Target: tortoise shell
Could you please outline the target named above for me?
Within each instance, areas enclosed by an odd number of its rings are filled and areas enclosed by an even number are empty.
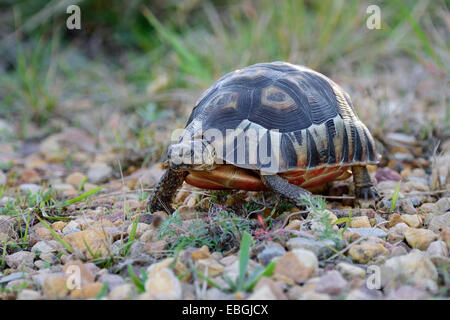
[[[191,135],[185,135],[180,139],[194,139],[199,136],[213,144],[217,152],[217,162],[223,165],[212,171],[191,171],[185,180],[190,184],[205,188],[234,188],[252,190],[265,190],[264,186],[259,178],[258,171],[281,175],[292,183],[305,188],[311,188],[333,180],[348,178],[351,174],[348,169],[352,166],[363,166],[377,163],[379,157],[376,152],[373,137],[367,128],[356,115],[349,95],[339,86],[326,76],[308,68],[283,62],[273,62],[256,64],[230,73],[221,78],[202,94],[192,112],[185,130]],[[260,148],[263,140],[270,141],[264,146],[270,151],[279,150],[270,154],[270,161],[261,158]],[[221,135],[209,137],[204,133],[209,131],[221,132]],[[259,135],[255,138],[244,134],[254,129]],[[244,144],[244,154],[237,151]],[[234,137],[230,137],[230,132],[234,132]],[[276,140],[275,148],[272,142]]]

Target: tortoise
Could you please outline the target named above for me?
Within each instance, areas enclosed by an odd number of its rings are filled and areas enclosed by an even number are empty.
[[[366,165],[378,163],[381,156],[376,153],[373,136],[356,115],[350,97],[344,90],[325,75],[303,66],[278,61],[269,63],[258,63],[227,74],[218,80],[200,96],[177,143],[170,144],[167,156],[169,165],[149,198],[148,204],[151,211],[173,211],[171,204],[176,193],[184,181],[193,186],[206,189],[236,189],[257,191],[270,190],[294,202],[298,201],[312,190],[331,181],[347,179],[353,174],[356,197],[366,199],[380,197],[372,183]]]

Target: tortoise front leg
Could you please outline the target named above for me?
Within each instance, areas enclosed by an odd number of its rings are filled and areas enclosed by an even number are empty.
[[[355,196],[358,198],[364,198],[364,200],[368,200],[369,195],[375,200],[381,197],[376,189],[373,185],[371,181],[370,176],[366,167],[364,166],[353,166],[352,171],[354,179],[355,189]]]
[[[295,203],[301,201],[304,196],[312,195],[310,192],[298,186],[291,184],[285,179],[277,175],[261,175],[262,182],[272,191],[278,194],[287,198]]]
[[[170,214],[174,212],[174,210],[171,205],[177,191],[181,186],[183,184],[184,180],[188,173],[187,171],[179,171],[171,169],[168,169],[163,175],[150,196],[148,201],[148,205],[150,212],[165,211]]]

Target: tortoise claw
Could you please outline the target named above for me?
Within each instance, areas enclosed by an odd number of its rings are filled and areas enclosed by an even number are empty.
[[[363,201],[368,201],[369,197],[374,200],[381,198],[380,194],[378,192],[375,187],[371,186],[366,186],[364,187],[356,188],[355,193],[356,198],[362,198],[365,200]]]

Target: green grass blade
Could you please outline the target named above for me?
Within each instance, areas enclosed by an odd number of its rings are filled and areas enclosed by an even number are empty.
[[[134,271],[131,265],[129,264],[127,267],[130,277],[133,283],[137,288],[139,292],[140,293],[146,292],[145,291],[145,287],[144,282],[139,279],[134,272]]]
[[[392,213],[396,206],[397,201],[399,193],[401,182],[402,181],[399,181],[396,187],[393,195],[392,200],[391,206],[389,212]]]
[[[61,203],[57,204],[56,207],[63,207],[74,203],[79,202],[97,193],[102,189],[103,189],[103,186],[101,186],[94,189],[84,193],[79,196]]]
[[[65,241],[47,224],[44,220],[37,216],[36,217],[44,226],[44,227],[48,229],[56,240],[62,245],[71,253],[75,252],[74,251],[74,249]]]
[[[248,232],[244,232],[242,238],[240,246],[239,265],[239,273],[237,289],[240,291],[244,289],[244,283],[249,263],[250,257],[250,246],[251,238]]]
[[[272,261],[263,269],[263,267],[261,266],[255,270],[249,278],[246,284],[245,289],[247,291],[249,291],[253,289],[255,285],[259,282],[262,277],[270,277],[273,273],[275,269],[276,263]]]

